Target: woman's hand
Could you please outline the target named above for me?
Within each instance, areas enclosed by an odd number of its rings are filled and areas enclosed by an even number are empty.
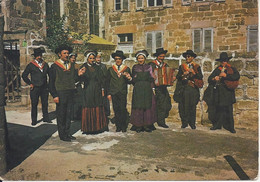
[[[79,76],[83,75],[86,71],[86,67],[83,67],[79,69],[78,72],[78,76]]]

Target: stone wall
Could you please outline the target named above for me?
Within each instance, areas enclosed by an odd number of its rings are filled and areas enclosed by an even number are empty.
[[[247,47],[247,25],[258,25],[258,16],[257,1],[250,1],[227,0],[221,3],[213,1],[196,3],[192,2],[190,6],[182,6],[182,0],[178,0],[173,2],[173,6],[169,7],[147,7],[146,2],[147,1],[143,1],[146,6],[140,10],[136,10],[136,1],[129,1],[129,11],[114,11],[114,2],[112,1],[107,2],[106,8],[106,28],[107,32],[106,39],[115,43],[117,43],[117,34],[128,33],[133,33],[134,39],[134,52],[145,48],[145,33],[149,31],[163,31],[163,47],[173,54],[180,53],[192,48],[192,29],[201,28],[213,28],[214,45],[213,52],[231,51],[229,52],[245,52]]]

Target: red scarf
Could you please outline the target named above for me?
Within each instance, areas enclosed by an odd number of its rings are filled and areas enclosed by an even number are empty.
[[[226,70],[227,70],[227,74],[233,74],[234,73],[232,68],[231,67],[230,63],[229,65],[228,63],[225,67],[221,66],[221,64],[218,68],[221,72],[224,67]]]
[[[43,70],[45,63],[43,60],[42,65],[41,67],[35,60],[32,60],[31,63],[33,64],[41,70]]]

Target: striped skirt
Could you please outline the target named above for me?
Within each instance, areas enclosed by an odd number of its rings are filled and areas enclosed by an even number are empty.
[[[89,108],[85,107],[82,110],[82,129],[83,133],[88,134],[95,134],[100,133],[106,131],[108,131],[108,126],[107,121],[104,110],[104,107]]]

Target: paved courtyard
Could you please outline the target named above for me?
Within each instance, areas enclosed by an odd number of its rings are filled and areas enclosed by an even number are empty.
[[[9,169],[11,170],[0,178],[7,180],[74,180],[72,181],[82,180],[86,181],[93,180],[190,180],[224,180],[255,179],[258,175],[258,133],[255,131],[251,131],[243,129],[237,129],[237,134],[232,134],[226,130],[210,131],[208,126],[203,126],[197,123],[197,130],[191,130],[190,128],[180,129],[180,121],[174,121],[171,117],[167,119],[168,129],[159,128],[151,133],[144,132],[138,133],[129,130],[125,133],[115,133],[115,127],[111,122],[109,126],[111,131],[96,135],[83,135],[80,129],[81,125],[80,121],[73,121],[71,131],[77,139],[72,142],[59,141],[54,111],[50,113],[54,123],[50,124],[41,122],[34,126],[30,126],[30,110],[27,108],[18,108],[7,109],[6,113],[8,122],[10,145],[10,149],[8,153]]]

